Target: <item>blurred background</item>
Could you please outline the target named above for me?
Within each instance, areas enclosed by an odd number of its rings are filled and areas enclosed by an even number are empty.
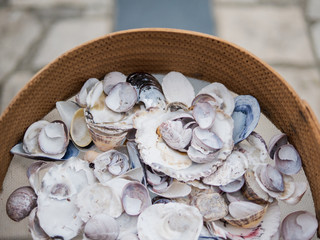
[[[320,120],[320,0],[15,0],[0,0],[0,112],[4,111],[10,101],[37,71],[63,53],[82,43],[114,31],[142,27],[161,27],[180,28],[202,32],[218,36],[245,48],[269,64],[286,79],[299,95],[309,103]]]

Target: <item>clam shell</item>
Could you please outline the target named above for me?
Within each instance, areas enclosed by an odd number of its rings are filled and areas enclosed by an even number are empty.
[[[80,147],[85,147],[89,145],[92,141],[91,134],[90,136],[89,130],[86,123],[84,114],[84,110],[85,109],[81,108],[74,113],[71,123],[70,131],[70,135],[74,143]]]
[[[193,115],[196,121],[199,125],[199,127],[203,129],[207,129],[211,128],[214,122],[215,116],[215,108],[212,107],[211,104],[207,103],[198,103],[194,106],[193,111]]]
[[[28,219],[28,229],[30,232],[33,239],[41,239],[46,240],[51,238],[44,232],[44,231],[41,227],[39,221],[39,220],[37,216],[37,207],[31,211],[31,212]]]
[[[244,175],[245,181],[244,185],[242,189],[243,195],[248,199],[253,201],[257,203],[263,204],[268,202],[271,200],[268,194],[261,188],[259,183],[258,183],[254,173],[253,170],[248,169]]]
[[[289,144],[287,144],[279,147],[275,153],[274,160],[275,158],[275,164],[279,171],[287,175],[293,175],[299,172],[302,167],[301,157],[293,145]]]
[[[90,78],[85,82],[80,91],[76,96],[75,98],[77,103],[82,107],[86,107],[87,105],[87,96],[88,94],[94,86],[98,83],[99,83],[99,80],[95,78]]]
[[[231,93],[223,84],[216,82],[209,85],[208,85],[199,91],[198,95],[203,94],[207,94],[213,97],[219,104],[220,109],[222,109],[227,115],[231,116],[232,112],[233,112],[235,107],[235,103],[233,97]]]
[[[282,175],[277,169],[269,164],[262,166],[260,172],[260,179],[263,185],[268,189],[275,192],[283,192],[284,190],[284,183]]]
[[[106,214],[96,214],[91,218],[87,221],[84,227],[84,233],[85,239],[92,240],[100,239],[109,240],[116,240],[120,232],[118,223],[115,219]]]
[[[244,178],[242,175],[241,177],[237,179],[232,182],[228,183],[227,185],[219,186],[220,189],[224,192],[228,193],[235,192],[240,190],[244,184]]]
[[[164,76],[162,84],[162,88],[166,99],[168,103],[175,102],[180,102],[188,106],[191,106],[192,100],[194,99],[195,95],[194,89],[190,82],[189,81],[182,73],[172,71],[170,72]],[[181,89],[178,92],[177,89]]]
[[[75,113],[79,108],[79,107],[75,102],[71,101],[60,101],[56,102],[56,107],[62,120],[66,125],[69,131],[70,131],[71,124],[73,117]]]
[[[173,180],[172,184],[170,184],[167,190],[161,193],[157,192],[156,193],[156,194],[165,198],[173,199],[175,198],[184,197],[189,195],[191,191],[191,187],[186,184],[187,183],[180,182],[176,180]]]
[[[232,115],[231,115],[234,121],[233,139],[235,143],[236,144],[247,138],[257,125],[260,117],[260,107],[258,102],[257,99],[250,95],[240,95],[235,98],[235,107],[233,112]]]
[[[103,80],[103,90],[105,94],[109,94],[110,90],[117,84],[121,82],[126,82],[126,77],[123,73],[115,71],[114,71],[105,75],[104,79]]]
[[[271,158],[273,159],[274,157],[274,155],[278,148],[288,143],[288,138],[286,134],[282,133],[275,135],[270,139],[268,146],[268,152]]]
[[[304,195],[307,189],[308,185],[306,182],[294,182],[295,185],[295,189],[293,193],[290,197],[287,198],[282,200],[283,201],[288,204],[293,205],[294,205],[300,202],[300,201]]]
[[[224,217],[224,221],[225,220],[232,225],[237,227],[246,228],[250,228],[257,227],[261,222],[264,216],[267,211],[268,205],[266,205],[259,210],[247,216],[243,217],[234,218],[228,215],[229,216]],[[239,204],[241,202],[234,202],[230,204]],[[230,210],[230,205],[229,206],[229,212]]]
[[[191,105],[194,106],[198,103],[208,103],[213,107],[218,108],[220,106],[221,102],[218,102],[215,98],[208,94],[198,94],[193,100]]]

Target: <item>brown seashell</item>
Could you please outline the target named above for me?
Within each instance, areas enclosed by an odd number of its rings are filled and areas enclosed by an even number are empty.
[[[233,218],[229,215],[223,218],[228,222],[228,223],[234,226],[244,228],[252,228],[258,226],[262,220],[266,212],[269,205],[268,204],[264,206],[262,210],[261,210],[256,213],[250,215],[246,217],[240,218]]]
[[[270,198],[268,194],[261,188],[255,178],[254,172],[251,170],[247,170],[245,174],[244,175],[245,181],[244,185],[242,189],[243,194],[247,199],[256,202],[254,203],[263,204],[268,203]]]

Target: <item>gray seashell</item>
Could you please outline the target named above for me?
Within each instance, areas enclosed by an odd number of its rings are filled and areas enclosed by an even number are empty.
[[[114,71],[115,72],[111,72],[107,74],[106,74],[103,80],[103,90],[105,94],[109,94],[110,90],[117,84],[121,82],[126,82],[126,77],[123,73]]]
[[[286,134],[282,133],[275,135],[270,139],[268,146],[268,151],[269,155],[273,160],[275,152],[277,151],[279,147],[288,143],[288,138]]]
[[[6,211],[8,216],[13,220],[17,222],[18,222],[28,216],[33,209],[37,206],[37,196],[34,190],[29,186],[25,186],[17,189],[13,192],[11,194],[8,199],[6,203]]]
[[[296,211],[286,216],[282,223],[281,230],[281,234],[284,240],[308,240],[312,238],[315,234],[318,227],[318,223],[316,217],[312,214],[306,211]]]
[[[207,103],[198,103],[194,106],[193,111],[193,115],[196,121],[201,129],[208,129],[212,127],[213,126],[216,113],[215,108],[212,107],[211,104]]]
[[[98,79],[94,78],[90,78],[85,82],[80,91],[76,96],[75,99],[78,104],[82,107],[86,107],[87,105],[87,96],[90,91],[99,81]]]
[[[223,186],[219,186],[219,187],[223,192],[230,193],[235,192],[241,189],[244,184],[244,178],[242,175],[241,177],[228,184]]]
[[[268,189],[275,192],[283,192],[284,190],[284,181],[282,176],[280,172],[274,167],[269,164],[265,165],[263,165],[260,170],[260,175],[259,177],[263,185]]]
[[[247,138],[257,125],[260,117],[260,107],[258,102],[257,99],[250,95],[240,95],[235,98],[235,107],[233,112],[232,115],[231,115],[234,121],[233,139],[235,144],[236,144]]]
[[[287,145],[283,145],[280,147],[278,149],[275,153],[275,164],[279,171],[287,175],[292,175],[298,173],[302,167],[301,157],[293,145],[289,144],[285,144]]]
[[[193,99],[192,104],[192,106],[194,106],[199,103],[208,103],[212,106],[215,107],[219,107],[220,105],[220,103],[212,96],[208,94],[199,94]]]

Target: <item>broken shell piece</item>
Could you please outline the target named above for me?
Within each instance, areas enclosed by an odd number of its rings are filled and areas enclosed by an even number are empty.
[[[159,131],[164,141],[172,148],[180,151],[187,147],[189,144],[191,140],[192,136],[192,130],[188,128],[187,129],[183,127],[183,125],[182,121],[177,121],[168,120],[164,122],[159,126]]]
[[[192,100],[194,99],[195,95],[194,89],[190,82],[189,81],[182,73],[172,71],[170,72],[164,76],[162,84],[162,88],[166,99],[169,103],[172,102],[181,102],[187,105],[187,106],[191,106]],[[179,89],[182,91],[177,91],[177,89]]]
[[[258,183],[255,175],[253,171],[249,169],[248,169],[244,175],[245,181],[245,183],[242,189],[242,191],[244,195],[247,199],[251,200],[259,204],[263,204],[268,202],[271,201],[271,200],[268,194],[261,188],[259,183]]]
[[[113,153],[117,152],[114,150],[109,150],[109,151],[99,154],[93,161],[92,163],[94,163],[94,174],[99,181],[103,184],[107,182],[112,178],[112,174],[108,171],[108,167],[111,161]]]
[[[215,109],[208,103],[198,103],[194,106],[193,111],[193,115],[196,121],[199,125],[199,127],[203,129],[207,129],[211,128],[214,122],[215,116]]]
[[[52,166],[57,165],[54,163],[50,163],[42,161],[37,161],[29,166],[27,173],[28,179],[31,186],[38,195],[39,190],[40,192],[43,177]]]
[[[151,200],[148,191],[145,187],[145,186],[137,182],[130,182],[124,187],[122,197],[122,202],[123,208],[128,215],[133,216],[139,215],[139,214],[149,206],[151,205]]]
[[[53,122],[48,124],[42,128],[39,134],[38,139],[39,146],[42,151],[47,154],[51,155],[55,155],[60,154],[65,152],[69,142],[68,131],[68,130],[65,124],[61,121],[55,121]]]
[[[38,217],[37,216],[37,207],[31,211],[31,212],[28,219],[28,229],[30,232],[33,239],[37,239],[42,240],[40,239],[46,240],[51,238],[44,232],[45,231],[41,228]]]
[[[259,158],[261,162],[264,162],[267,158],[268,160],[268,150],[267,145],[265,141],[261,135],[254,131],[251,132],[251,133],[246,139],[250,145],[253,147],[251,148],[256,148],[259,153],[260,157]]]
[[[86,107],[87,105],[87,96],[88,94],[91,90],[99,81],[98,79],[94,78],[90,78],[85,82],[80,91],[76,96],[76,102],[82,107]]]
[[[240,240],[270,240],[271,236],[273,236],[278,230],[280,223],[280,217],[281,212],[278,204],[271,204],[268,208],[261,224],[256,227],[252,228],[242,228],[236,227],[231,225],[226,222],[219,221],[207,222],[206,225],[210,233],[211,233],[215,236],[225,239]]]
[[[32,154],[36,154],[42,152],[42,151],[39,146],[38,141],[39,134],[42,128],[47,125],[49,124],[49,122],[45,120],[40,120],[36,122],[35,122],[29,126],[24,135],[23,142],[23,150],[27,153]]]
[[[137,93],[133,86],[126,82],[116,84],[109,92],[108,95],[105,100],[106,105],[112,110],[116,112],[125,112],[129,110],[134,106],[137,101]]]
[[[173,112],[181,110],[186,112],[189,111],[188,106],[183,103],[179,102],[170,102],[172,103],[168,103],[165,109],[165,111],[168,111]]]
[[[243,195],[241,191],[235,191],[237,192],[227,193],[226,195],[227,199],[230,203],[236,201],[248,201],[248,199]]]
[[[119,226],[116,220],[110,216],[106,214],[96,214],[91,218],[87,221],[84,227],[84,233],[85,239],[92,240],[98,240],[102,239],[107,240],[116,240],[119,234]]]
[[[218,193],[212,193],[200,192],[200,193],[193,197],[192,204],[199,209],[200,213],[202,214],[204,222],[205,221],[214,221],[220,219],[224,217],[228,214],[228,207],[223,197]]]
[[[29,215],[32,210],[36,207],[37,203],[37,196],[35,192],[32,188],[28,186],[24,186],[19,188],[12,192],[7,200],[6,205],[6,211],[8,216],[13,220],[17,222],[21,221],[23,219]]]
[[[76,102],[70,101],[60,101],[56,102],[56,107],[62,120],[66,125],[69,131],[70,131],[71,124],[73,117],[75,113],[79,108],[79,107]]]
[[[115,220],[118,222],[119,228],[120,229],[118,239],[121,240],[139,240],[137,236],[137,223],[138,217],[136,216],[130,216],[124,212],[120,217]]]
[[[293,194],[288,198],[281,200],[288,204],[293,205],[297,204],[301,200],[305,193],[307,189],[307,183],[305,182],[294,182],[295,185],[295,189]]]
[[[82,220],[82,221],[86,222],[93,216],[100,213],[104,213],[109,215],[114,218],[118,217],[122,214],[123,210],[120,197],[117,193],[113,188],[109,186],[105,186],[99,183],[95,183],[87,186],[79,193],[76,201],[76,205],[79,209],[78,215]]]
[[[302,167],[302,164],[301,159],[299,154],[293,145],[289,144],[285,144],[287,145],[283,145],[280,147],[278,149],[275,153],[275,158],[274,156],[276,166],[281,173],[288,175],[292,175],[298,173]]]
[[[268,189],[275,192],[283,192],[284,190],[284,183],[282,175],[277,169],[269,164],[265,165],[263,165],[260,170],[260,179],[263,185]]]
[[[241,189],[244,184],[244,178],[242,175],[241,177],[237,179],[232,182],[228,183],[227,185],[219,186],[219,187],[223,192],[230,193],[235,192]]]
[[[258,102],[257,99],[250,95],[240,95],[235,98],[235,107],[233,112],[232,115],[231,115],[234,121],[233,139],[235,144],[236,144],[247,138],[249,135],[255,128],[256,127],[260,117],[260,107]]]
[[[82,108],[78,110],[77,110],[73,116],[71,124],[70,133],[70,135],[75,144],[80,147],[85,147],[89,145],[92,141],[92,139],[87,126],[84,115],[84,109]]]
[[[318,227],[318,223],[316,217],[312,214],[306,211],[297,211],[290,214],[283,220],[281,228],[281,234],[284,239],[285,240],[299,239],[300,240],[308,240],[312,238],[315,234]]]
[[[106,74],[103,80],[103,89],[104,93],[108,95],[111,89],[117,84],[121,82],[126,82],[126,77],[123,73],[115,71],[113,72],[109,72],[111,73]]]
[[[198,239],[203,225],[202,216],[199,211],[196,207],[190,206],[184,204],[171,202],[167,204],[158,204],[152,205],[144,210],[139,216],[137,225],[138,235],[140,240],[147,240],[151,239],[156,240],[170,240],[175,239],[194,240]]]
[[[191,146],[195,148],[195,149],[199,149],[199,148],[212,153],[216,152],[222,148],[224,144],[220,138],[215,133],[208,131],[210,130],[201,129],[200,127],[196,127],[193,131],[192,137]]]
[[[173,199],[176,198],[184,197],[189,195],[191,191],[191,187],[186,184],[182,182],[176,181],[178,180],[173,180],[166,190],[160,193],[159,191],[154,191],[155,186],[152,189],[154,193],[165,198]]]
[[[198,94],[208,94],[212,96],[218,103],[219,101],[219,108],[223,110],[227,115],[231,116],[231,115],[234,110],[235,106],[235,102],[233,97],[231,93],[223,84],[216,82],[215,82],[208,85],[202,89],[200,91]]]
[[[260,205],[254,203],[242,201],[237,201],[239,202],[234,202],[230,203],[229,207],[229,211],[230,215],[224,217],[224,221],[225,220],[232,225],[237,227],[246,228],[251,228],[256,227],[259,225],[267,211],[268,205],[267,205],[260,207]],[[235,216],[234,218],[231,214],[231,213]],[[238,208],[241,207],[241,209]]]
[[[247,160],[244,154],[238,151],[233,151],[227,158],[221,167],[219,167],[217,171],[210,175],[210,176],[203,178],[202,182],[209,185],[218,186],[223,186],[228,184],[234,181],[240,177],[246,172],[247,168],[248,165]]]
[[[129,159],[127,155],[116,150],[115,149],[111,156],[111,160],[108,167],[109,172],[114,175],[119,175],[123,174],[128,171],[129,167]]]
[[[134,87],[135,87],[139,97],[138,96],[138,101],[143,102],[145,105],[146,109],[150,109],[152,107],[158,107],[162,109],[164,109],[166,105],[165,100],[165,98],[162,92],[162,88],[160,84],[156,78],[152,75],[148,73],[138,72],[134,73],[133,73],[128,76],[126,81],[129,83]]]
[[[288,138],[286,134],[282,133],[275,135],[270,139],[268,146],[268,153],[273,160],[275,152],[277,151],[279,147],[288,143]]]
[[[203,153],[192,146],[189,146],[187,153],[189,158],[194,162],[197,163],[202,164],[215,162],[214,160],[218,160],[217,159],[217,153]],[[219,161],[215,161],[217,162]],[[217,165],[219,165],[218,163]]]

